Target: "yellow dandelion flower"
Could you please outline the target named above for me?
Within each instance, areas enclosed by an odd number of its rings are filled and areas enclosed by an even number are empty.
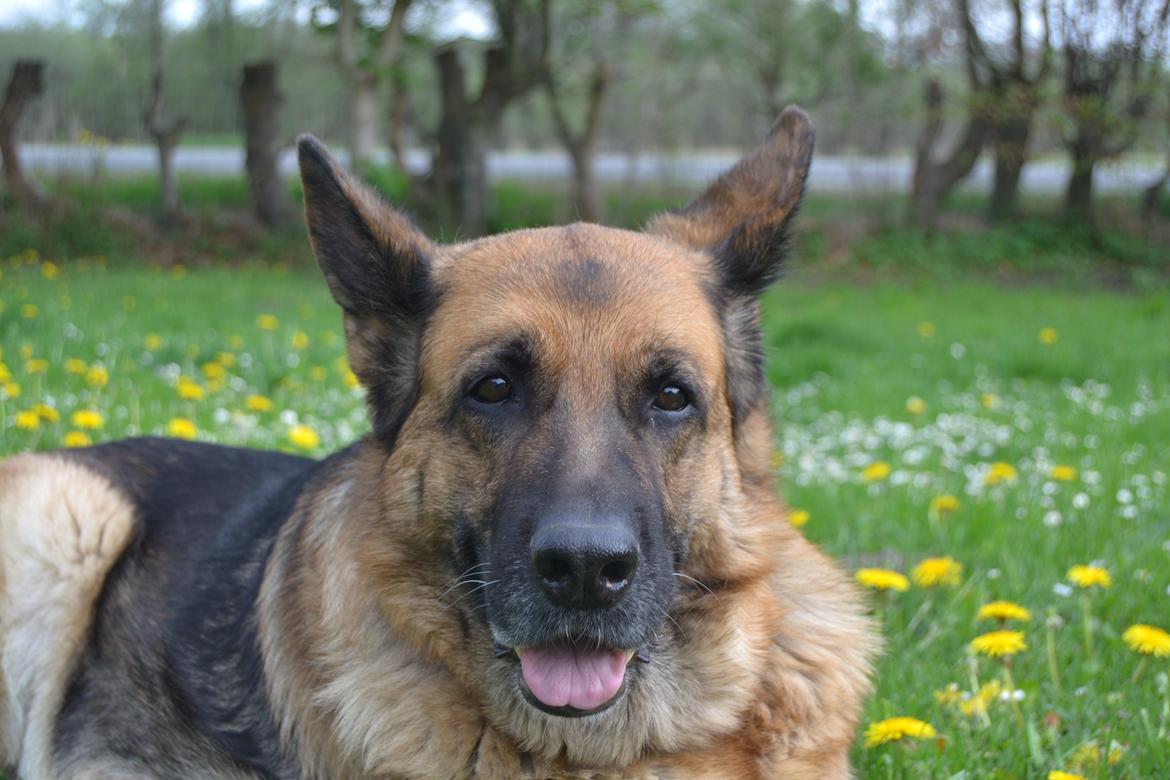
[[[916,329],[919,336],[923,338],[931,338],[935,333],[935,326],[932,322],[923,320],[917,323]]]
[[[85,433],[81,431],[70,431],[65,434],[63,442],[65,447],[70,448],[84,447],[92,444],[91,438]]]
[[[29,303],[24,303],[21,308],[21,316],[25,319],[31,320],[36,319],[39,315],[39,309],[35,304]]]
[[[905,407],[910,414],[917,415],[924,413],[927,408],[927,403],[921,398],[917,396],[911,396],[906,402]]]
[[[176,388],[180,398],[184,400],[191,400],[195,401],[200,400],[204,397],[205,393],[203,388],[189,379],[181,377]]]
[[[313,381],[324,381],[328,375],[326,369],[320,366],[314,366],[310,368],[309,375]]]
[[[961,713],[965,716],[970,717],[980,716],[987,712],[989,701],[978,695],[960,701],[958,705]]]
[[[360,382],[357,376],[352,370],[346,369],[344,376],[344,380],[345,386],[349,389],[355,389],[360,386]]]
[[[934,691],[933,695],[937,703],[943,706],[954,705],[960,704],[963,700],[963,693],[956,683],[950,683],[945,689]]]
[[[252,394],[245,399],[245,406],[248,411],[260,413],[271,411],[274,405],[272,400],[264,396],[260,395]]]
[[[932,516],[944,516],[955,512],[959,508],[960,503],[955,495],[943,494],[935,497],[930,501],[929,511]]]
[[[149,351],[155,351],[162,347],[163,342],[161,336],[154,333],[150,333],[145,336],[144,343],[145,348]]]
[[[104,425],[104,418],[97,410],[76,410],[71,416],[71,422],[74,427],[89,430],[97,429]]]
[[[231,348],[237,351],[243,349],[245,342],[242,336],[238,334],[231,334],[228,338],[228,343]]]
[[[909,589],[909,580],[902,574],[893,570],[878,568],[863,568],[856,571],[855,578],[861,586],[881,591],[890,590],[904,592]]]
[[[916,585],[925,588],[944,586],[954,586],[959,584],[962,572],[962,565],[950,556],[925,559],[915,566],[911,574]]]
[[[47,280],[54,280],[59,276],[60,270],[56,264],[50,261],[45,261],[41,267],[42,276]]]
[[[799,509],[795,509],[790,512],[789,517],[789,522],[793,527],[800,528],[806,525],[810,518],[810,514],[807,510]]]
[[[273,315],[265,313],[257,316],[256,321],[257,328],[267,331],[273,331],[277,329],[279,325],[279,319]]]
[[[980,405],[986,409],[992,409],[997,408],[1000,404],[1001,399],[995,393],[984,393],[980,395]]]
[[[187,439],[194,439],[197,434],[197,428],[194,422],[187,418],[173,418],[169,421],[167,430],[169,435],[176,438]]]
[[[1006,621],[1011,620],[1024,622],[1031,619],[1030,611],[1021,605],[1005,600],[999,600],[982,605],[976,618],[981,620],[988,619]]]
[[[1075,565],[1068,570],[1067,578],[1079,587],[1087,589],[1094,587],[1107,588],[1111,586],[1111,577],[1108,571],[1102,567],[1086,565]]]
[[[1008,630],[1000,630],[986,633],[973,639],[968,647],[974,652],[996,658],[1010,656],[1027,649],[1024,632],[1020,631]]]
[[[1078,768],[1096,766],[1100,761],[1102,756],[1100,747],[1094,742],[1086,742],[1077,747],[1068,758],[1070,765]]]
[[[929,723],[910,717],[896,717],[883,720],[872,724],[866,729],[865,736],[866,747],[871,748],[890,742],[898,741],[905,738],[920,739],[928,739],[938,736],[935,730]]]
[[[1052,479],[1063,482],[1070,482],[1077,478],[1078,472],[1076,468],[1068,465],[1056,465],[1051,469],[1050,474]]]
[[[93,365],[88,368],[85,375],[85,381],[91,386],[100,388],[106,386],[109,381],[109,372],[104,366],[98,365]]]
[[[226,370],[221,363],[212,361],[204,363],[201,368],[203,375],[209,380],[219,380],[225,378]]]
[[[77,358],[69,358],[65,360],[64,366],[66,373],[76,375],[85,374],[88,368],[86,363],[84,360]]]
[[[35,404],[32,409],[43,422],[55,423],[60,420],[60,414],[57,409],[43,403]]]
[[[27,361],[33,358],[34,350],[33,345],[26,343],[20,345],[18,352],[21,358],[21,359]]]
[[[967,717],[971,717],[985,714],[990,704],[998,698],[1003,690],[1002,684],[997,680],[992,680],[982,686],[970,696],[962,701],[959,706],[961,713]]]
[[[863,480],[867,482],[874,482],[886,479],[890,474],[892,469],[889,463],[884,461],[877,461],[865,467],[861,474]]]
[[[1059,770],[1053,770],[1048,773],[1047,780],[1085,780],[1085,778],[1081,775]]]
[[[1123,634],[1123,641],[1131,650],[1146,655],[1153,655],[1161,658],[1170,657],[1170,633],[1158,627],[1142,624],[1135,624],[1127,629]]]
[[[49,364],[47,360],[42,358],[33,358],[35,359],[28,360],[25,365],[25,372],[31,374],[40,374],[44,373],[48,370]]]
[[[170,273],[173,279],[183,279],[187,274],[187,268],[181,264],[176,264],[170,268]]]
[[[15,426],[20,429],[27,430],[35,430],[40,426],[41,420],[40,416],[33,410],[25,410],[17,413],[15,417]]]
[[[309,346],[310,342],[308,334],[303,331],[298,331],[293,334],[292,341],[292,347],[297,350],[304,350]]]
[[[1018,472],[1015,467],[1008,463],[1001,461],[997,461],[992,463],[985,476],[984,481],[986,485],[991,486],[997,485],[1005,483],[1014,482],[1018,479]]]
[[[1045,327],[1039,331],[1038,338],[1041,344],[1048,346],[1056,343],[1059,339],[1059,333],[1055,328],[1049,327]]]
[[[22,391],[20,384],[10,381],[6,381],[3,385],[3,391],[4,397],[10,399],[19,397],[21,395]]]
[[[0,382],[6,382],[11,380],[11,375],[10,370],[7,365],[0,361]]]
[[[319,446],[320,441],[318,433],[307,425],[301,424],[295,426],[289,430],[288,437],[290,442],[298,448],[306,450],[314,449]]]
[[[234,353],[225,351],[217,352],[216,361],[225,368],[231,368],[235,366],[237,362],[237,359]]]

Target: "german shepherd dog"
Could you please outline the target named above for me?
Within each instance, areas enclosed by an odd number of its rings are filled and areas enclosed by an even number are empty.
[[[774,778],[816,780],[845,777],[876,638],[849,578],[790,526],[774,488],[768,388],[763,375],[758,295],[777,277],[812,153],[813,133],[806,115],[791,107],[763,143],[686,208],[660,215],[641,233],[584,224],[520,231],[453,245],[437,246],[365,186],[346,175],[315,138],[301,137],[298,148],[308,226],[316,257],[343,315],[349,359],[368,396],[372,432],[324,461],[181,441],[136,438],[73,451],[17,456],[0,465],[0,764],[22,780],[157,778]]]

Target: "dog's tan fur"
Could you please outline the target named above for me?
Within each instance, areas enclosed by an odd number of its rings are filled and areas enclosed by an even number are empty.
[[[735,404],[728,358],[730,330],[751,328],[759,311],[750,292],[734,291],[721,311],[711,295],[725,283],[711,257],[716,248],[766,241],[789,219],[798,201],[811,148],[811,130],[802,114],[786,112],[767,144],[721,179],[688,210],[660,217],[643,234],[586,225],[523,231],[447,247],[435,246],[363,186],[334,170],[316,172],[362,223],[372,259],[398,257],[406,264],[426,262],[430,286],[442,292],[409,356],[417,371],[417,394],[389,449],[370,440],[316,471],[280,530],[262,582],[256,612],[266,691],[280,736],[308,778],[477,778],[708,778],[840,780],[850,774],[847,760],[877,641],[849,578],[787,523],[770,465],[772,435],[767,396]],[[484,343],[516,333],[538,334],[541,380],[558,388],[574,475],[603,480],[606,440],[597,432],[601,402],[656,344],[685,352],[701,379],[707,410],[702,427],[661,453],[664,513],[689,543],[674,601],[667,606],[652,661],[640,667],[633,689],[603,715],[569,719],[540,712],[517,695],[510,661],[495,654],[488,626],[457,595],[451,517],[484,518],[518,453],[485,457],[491,446],[448,424],[460,370]],[[76,464],[54,456],[27,456],[0,466],[0,629],[3,756],[29,780],[54,777],[51,737],[64,686],[86,637],[101,584],[134,530],[134,508],[110,483]],[[330,226],[306,185],[310,229],[327,278],[344,310],[351,365],[369,389],[386,380],[381,351],[394,332],[387,320],[364,311],[348,278],[326,258]],[[114,759],[89,770],[94,779],[119,776]],[[533,439],[521,447],[536,452],[548,443]]]
[[[55,721],[70,673],[86,641],[93,616],[93,608],[105,578],[130,538],[134,523],[133,507],[103,478],[84,467],[52,455],[24,455],[0,463],[0,691],[5,695],[0,707],[0,766],[17,765],[22,778],[54,778],[51,761]]]

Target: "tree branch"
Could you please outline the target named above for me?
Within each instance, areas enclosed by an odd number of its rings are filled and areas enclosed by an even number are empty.
[[[397,57],[403,38],[405,17],[414,0],[395,0],[387,25],[383,30],[374,59],[375,68],[380,71],[391,65]]]

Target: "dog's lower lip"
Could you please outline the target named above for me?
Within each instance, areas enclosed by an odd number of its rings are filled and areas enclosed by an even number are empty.
[[[626,656],[626,665],[630,665],[635,659],[641,663],[649,663],[650,659],[650,655],[643,647],[636,650],[630,649],[623,651]],[[494,657],[499,658],[511,657],[511,660],[519,660],[517,649],[497,642],[493,646],[493,653]]]

